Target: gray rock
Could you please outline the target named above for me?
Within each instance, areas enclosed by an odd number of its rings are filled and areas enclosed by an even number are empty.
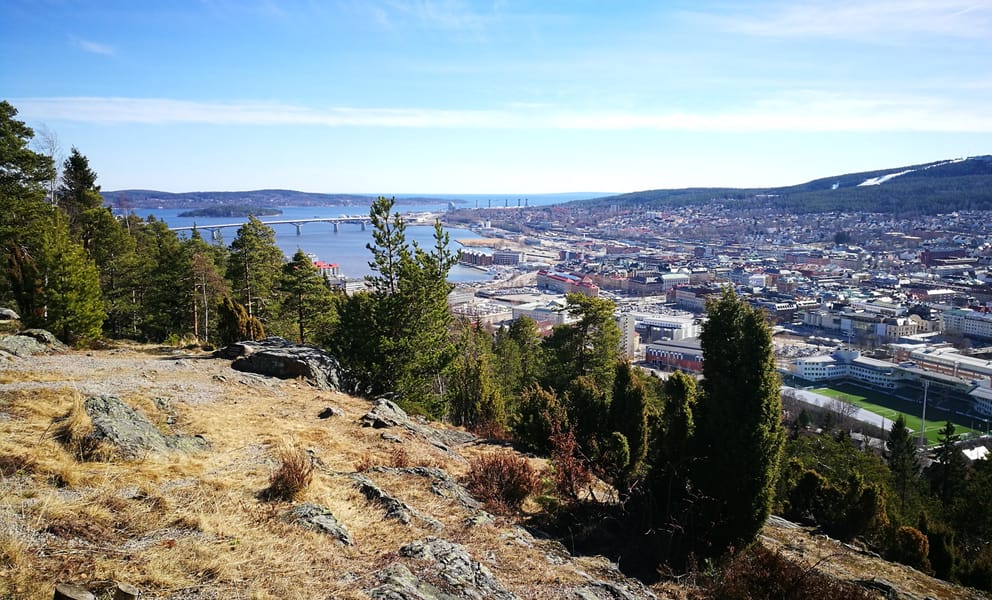
[[[235,370],[277,377],[281,379],[293,379],[302,378],[319,389],[337,391],[341,389],[340,378],[340,366],[335,358],[316,348],[295,345],[288,347],[277,347],[256,349],[252,352],[236,358],[231,365]]]
[[[318,419],[327,419],[331,417],[338,416],[343,416],[344,412],[340,409],[332,406],[328,406],[323,409],[318,415]]]
[[[432,585],[424,582],[418,578],[405,566],[399,563],[392,563],[377,573],[381,585],[366,591],[368,595],[375,600],[459,600],[459,598],[442,592]]]
[[[239,357],[250,355],[259,350],[267,349],[290,348],[297,346],[284,338],[272,336],[259,340],[247,340],[238,342],[217,350],[212,353],[213,358],[235,359]]]
[[[401,556],[435,563],[431,571],[436,573],[445,586],[456,590],[460,598],[493,598],[499,600],[515,600],[516,596],[504,588],[487,567],[472,558],[463,546],[437,538],[430,537],[410,543],[399,550]]]
[[[578,600],[635,600],[654,599],[657,597],[645,588],[637,591],[640,593],[633,593],[625,586],[616,583],[599,581],[596,581],[574,590],[575,596]]]
[[[164,435],[143,415],[113,396],[93,396],[85,400],[84,407],[95,429],[91,435],[95,440],[108,442],[118,448],[125,457],[136,458],[148,453],[165,453],[173,451],[194,452],[205,449],[209,444],[200,436]]]
[[[901,600],[902,596],[897,588],[890,582],[886,580],[877,578],[854,580],[855,583],[867,589],[879,592],[884,599],[888,600]]]
[[[400,500],[390,495],[362,474],[353,474],[352,476],[359,490],[369,501],[381,505],[385,510],[385,517],[398,520],[407,526],[415,516],[433,529],[442,529],[443,525],[436,520],[422,515]]]
[[[19,320],[20,318],[16,312],[11,309],[5,308],[0,308],[0,320]]]
[[[294,506],[286,515],[287,519],[306,528],[328,534],[343,544],[349,546],[353,545],[353,541],[347,529],[334,516],[329,509],[315,504],[305,503]]]
[[[408,415],[396,404],[388,398],[382,397],[373,401],[373,408],[359,419],[359,423],[363,426],[376,428],[403,427],[414,430],[415,426],[409,419]]]
[[[28,329],[14,335],[0,336],[0,350],[19,357],[25,357],[40,354],[64,351],[68,348],[49,332],[41,329]]]
[[[383,432],[380,436],[382,440],[388,441],[394,443],[403,443],[403,439],[399,437],[389,433]]]

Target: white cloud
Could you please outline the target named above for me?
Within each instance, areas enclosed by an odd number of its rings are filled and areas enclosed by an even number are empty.
[[[992,0],[806,0],[795,2],[776,2],[759,8],[748,3],[744,12],[729,14],[690,12],[689,16],[721,30],[757,36],[776,37],[816,37],[860,40],[885,43],[895,38],[911,41],[912,36],[925,35],[938,35],[947,37],[985,39],[992,36]]]
[[[336,107],[319,108],[278,103],[237,102],[218,103],[165,99],[112,98],[90,97],[30,98],[13,100],[24,119],[43,121],[69,121],[101,124],[124,123],[159,125],[180,124],[272,126],[285,125],[305,125],[335,127],[432,128],[469,129],[544,129],[618,131],[639,130],[727,133],[773,132],[927,132],[992,133],[992,116],[982,105],[972,106],[954,104],[932,98],[911,96],[865,97],[812,90],[779,95],[748,106],[726,107],[706,112],[666,106],[652,110],[564,110],[556,106],[512,105],[500,110]]]
[[[116,49],[109,45],[80,38],[73,37],[71,38],[74,45],[83,50],[90,53],[106,56],[114,56],[116,53]]]

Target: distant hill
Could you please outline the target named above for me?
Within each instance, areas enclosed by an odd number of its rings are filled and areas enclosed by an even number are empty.
[[[227,192],[205,191],[174,193],[152,190],[131,189],[101,192],[105,202],[114,208],[124,209],[141,208],[204,209],[224,205],[245,205],[254,207],[273,206],[369,206],[375,197],[371,195],[311,193],[291,190],[275,189]],[[397,205],[435,204],[452,201],[447,199],[433,198],[411,198],[397,198]]]
[[[795,213],[832,212],[865,212],[898,213],[902,215],[943,213],[964,210],[992,210],[992,155],[974,157],[828,177],[793,186],[770,188],[696,188],[648,190],[583,201],[586,206],[612,206],[650,208],[658,209],[710,203],[730,203],[739,208],[779,209]]]

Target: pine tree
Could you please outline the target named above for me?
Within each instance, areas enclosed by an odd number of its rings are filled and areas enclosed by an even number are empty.
[[[753,308],[735,294],[732,288],[727,288],[719,298],[708,303],[707,316],[700,337],[704,357],[702,391],[695,413],[694,456],[692,479],[703,499],[700,505],[701,527],[697,547],[702,554],[717,555],[732,547],[741,548],[751,544],[770,513],[785,436],[781,418],[780,380],[776,372],[770,332],[763,312]]]
[[[283,254],[276,244],[274,231],[251,214],[248,222],[238,229],[236,237],[231,244],[226,276],[236,297],[246,309],[249,317],[258,319],[267,329],[271,330],[275,317],[278,313],[278,296],[276,285],[283,263]]]
[[[221,266],[227,261],[227,250],[223,246],[207,244],[198,231],[194,229],[191,236],[183,242],[184,253],[188,256],[191,269],[189,284],[190,288],[193,334],[196,339],[209,343],[211,339],[211,332],[215,332],[218,315],[216,310],[212,310],[226,297],[230,296],[230,288],[221,274]]]
[[[556,326],[543,345],[545,370],[541,384],[546,387],[557,390],[565,390],[577,378],[583,376],[591,378],[597,388],[609,394],[612,389],[616,363],[619,359],[619,345],[621,333],[613,317],[615,306],[611,300],[588,297],[578,293],[568,293],[565,310],[577,321],[569,324]]]
[[[291,261],[283,265],[278,286],[284,297],[281,307],[283,320],[293,322],[296,326],[299,344],[305,344],[311,333],[318,329],[325,329],[331,326],[337,317],[330,289],[310,258],[301,250],[297,250]]]
[[[0,301],[16,301],[22,318],[29,318],[40,310],[40,282],[37,271],[37,260],[40,256],[41,237],[51,218],[52,209],[44,201],[47,185],[55,173],[53,160],[31,150],[30,144],[35,132],[16,118],[17,110],[6,101],[0,101],[0,207],[0,267]]]
[[[191,273],[190,257],[184,251],[177,234],[168,228],[166,222],[150,217],[144,227],[139,228],[136,239],[137,253],[141,260],[139,281],[135,282],[140,314],[137,330],[140,338],[151,341],[160,342],[168,341],[177,342],[192,331],[189,316],[192,310]]]

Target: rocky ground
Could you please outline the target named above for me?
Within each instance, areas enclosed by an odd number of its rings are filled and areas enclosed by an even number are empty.
[[[232,360],[200,352],[128,345],[99,351],[66,351],[20,356],[0,348],[0,598],[51,598],[55,583],[72,583],[106,598],[120,581],[137,587],[143,598],[180,599],[235,598],[354,598],[359,599],[550,598],[597,600],[701,597],[692,585],[670,581],[649,587],[625,576],[604,557],[572,555],[561,542],[525,530],[519,518],[488,513],[462,486],[471,458],[503,448],[456,429],[433,425],[406,416],[387,400],[373,404],[303,378],[283,379],[232,369]],[[771,520],[761,541],[843,580],[881,579],[895,597],[957,599],[982,597],[819,536],[781,520]],[[274,473],[295,453],[314,465],[313,480],[302,494],[290,502],[266,496]]]

